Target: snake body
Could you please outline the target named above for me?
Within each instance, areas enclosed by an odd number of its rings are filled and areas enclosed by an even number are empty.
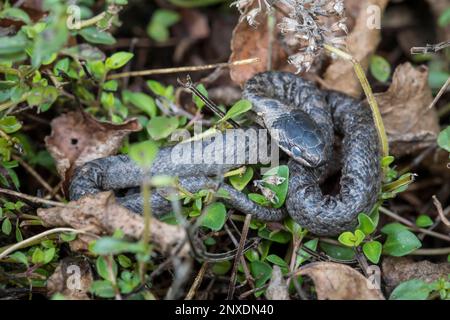
[[[243,193],[217,179],[225,172],[249,162],[251,155],[258,151],[258,146],[246,144],[242,163],[219,164],[173,164],[170,157],[174,147],[169,147],[161,149],[151,168],[150,175],[167,174],[178,176],[181,185],[192,192],[207,188],[223,188],[230,196],[222,200],[228,205],[244,213],[251,214],[260,219],[269,221],[280,220],[288,214],[303,227],[318,235],[336,235],[355,226],[358,214],[362,212],[369,213],[377,200],[381,183],[380,160],[380,151],[377,134],[371,112],[368,106],[346,95],[331,91],[320,90],[311,83],[290,73],[280,72],[265,72],[255,76],[246,83],[242,96],[251,101],[259,122],[274,136],[278,146],[290,156],[288,164],[290,171],[289,187],[286,202],[286,208],[278,209],[261,206],[253,202]],[[70,186],[70,199],[75,200],[86,194],[95,193],[104,190],[115,190],[140,186],[144,172],[125,155],[120,155],[95,160],[87,163],[76,171]],[[340,190],[337,195],[324,195],[319,185],[326,177],[333,158],[333,145],[335,133],[343,136],[342,147]],[[171,208],[170,202],[166,200],[163,192],[153,192],[151,202],[154,213],[160,215],[169,212]],[[135,212],[142,212],[142,197],[138,192],[117,198],[119,202]],[[212,150],[203,148],[204,152],[221,153],[231,158],[239,152],[235,144],[224,143]],[[211,145],[211,141],[200,141],[203,147]]]

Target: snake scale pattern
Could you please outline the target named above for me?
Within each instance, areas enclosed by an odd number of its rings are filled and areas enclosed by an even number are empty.
[[[256,204],[243,193],[220,180],[223,173],[248,163],[251,155],[258,151],[258,146],[253,144],[246,145],[242,163],[224,164],[198,164],[194,163],[178,164],[171,161],[173,146],[161,149],[150,170],[150,175],[167,174],[179,177],[180,184],[192,193],[207,188],[223,188],[230,196],[222,201],[243,213],[251,214],[256,218],[267,221],[281,220],[287,215],[314,234],[332,236],[354,227],[359,213],[370,212],[377,200],[381,185],[380,150],[377,134],[370,108],[363,103],[343,94],[319,89],[309,82],[290,73],[274,71],[257,74],[246,83],[242,96],[251,101],[259,124],[268,129],[269,133],[277,132],[276,144],[291,158],[288,162],[290,173],[288,194],[284,208],[277,209]],[[71,200],[76,200],[85,195],[107,190],[136,190],[117,197],[117,201],[134,212],[142,213],[143,201],[138,189],[145,173],[126,155],[118,155],[90,161],[75,171],[69,190]],[[338,161],[341,169],[340,190],[336,195],[323,194],[320,185],[325,179],[331,167],[335,166],[333,146],[336,134],[342,137],[342,155]],[[163,189],[152,193],[151,206],[155,215],[160,216],[171,211],[171,203],[167,200]],[[201,152],[221,153],[228,157],[237,155],[236,144],[225,143],[211,151],[206,147],[215,141],[198,141],[203,147]]]

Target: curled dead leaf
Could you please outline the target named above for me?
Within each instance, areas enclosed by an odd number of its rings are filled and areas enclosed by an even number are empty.
[[[382,268],[383,279],[386,285],[386,289],[389,293],[398,285],[403,282],[413,279],[419,279],[429,283],[437,280],[440,278],[446,278],[450,272],[450,264],[445,262],[441,263],[432,263],[426,260],[417,262],[414,261],[410,258],[403,257],[399,258],[391,257],[387,257],[383,259]]]
[[[258,23],[257,27],[250,26],[244,18],[240,20],[233,31],[231,43],[231,54],[229,62],[258,57],[260,61],[250,64],[230,67],[230,76],[233,81],[241,86],[255,74],[269,70],[267,69],[270,54],[269,43],[270,35],[267,16],[261,15],[256,18]],[[281,43],[278,39],[280,38],[280,31],[275,26],[274,30],[272,48],[272,69],[277,70],[282,70],[295,72],[295,68],[287,62],[288,55],[285,51]],[[247,9],[250,10],[259,4],[256,1]],[[277,13],[277,16],[281,14]]]
[[[439,123],[435,108],[428,109],[429,106],[433,99],[431,90],[428,85],[428,70],[425,66],[415,67],[408,62],[397,67],[394,73],[392,83],[386,92],[375,95],[382,115],[391,148],[391,153],[395,156],[399,156],[412,153],[436,143],[437,136],[439,133]]]
[[[85,196],[77,201],[72,201],[68,203],[69,207],[64,207],[42,208],[38,209],[37,214],[42,220],[44,226],[49,227],[69,226],[75,229],[81,229],[93,234],[98,235],[111,234],[118,229],[122,230],[125,236],[134,239],[140,239],[144,228],[144,222],[143,217],[130,211],[116,202],[112,191],[108,191],[92,195]],[[173,226],[152,218],[150,224],[151,241],[156,250],[164,254],[172,254],[174,249],[178,244],[186,242],[186,233],[184,229],[179,226]],[[86,234],[82,234],[74,241],[70,242],[71,246],[74,251],[86,250],[87,246],[96,237]],[[186,243],[180,251],[179,255],[188,256],[189,247]]]
[[[53,119],[51,124],[52,130],[51,135],[46,137],[45,141],[47,149],[55,160],[58,173],[63,180],[68,182],[75,168],[89,161],[99,158],[115,154],[121,145],[122,141],[129,133],[141,130],[141,127],[137,119],[131,119],[122,124],[115,124],[107,122],[100,122],[87,113],[81,112],[70,112]]]
[[[281,270],[279,266],[275,265],[273,267],[272,276],[265,294],[268,300],[290,300],[287,283],[284,278]]]
[[[308,264],[300,268],[296,275],[305,275],[311,277],[314,282],[318,300],[384,300],[385,298],[379,289],[373,287],[371,281],[349,266],[336,263],[326,262],[318,262]]]
[[[379,8],[381,14],[382,14],[389,0],[346,0],[345,2],[347,15],[356,15],[356,19],[354,25],[347,37],[347,50],[362,66],[366,71],[368,67],[370,55],[374,53],[380,41],[380,28],[369,27],[369,24],[373,22],[377,14],[376,10],[371,10],[368,8]],[[355,97],[359,97],[362,91],[361,86],[354,72],[352,64],[348,61],[340,59],[336,59],[327,69],[324,75],[324,81],[327,88],[339,91]],[[359,12],[355,14],[355,8],[359,8]],[[357,6],[354,2],[358,2]]]
[[[47,295],[50,297],[57,293],[63,294],[66,300],[89,300],[88,292],[93,281],[93,274],[89,262],[83,258],[76,258],[68,257],[70,258],[65,258],[60,261],[54,272],[47,281]]]

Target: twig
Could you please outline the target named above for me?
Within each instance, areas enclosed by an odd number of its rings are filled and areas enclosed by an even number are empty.
[[[440,217],[442,222],[448,227],[450,226],[450,222],[444,214],[442,206],[440,202],[434,194],[432,197],[434,206],[435,206],[438,213]]]
[[[17,250],[27,246],[27,244],[28,244],[39,239],[55,233],[70,232],[78,234],[86,234],[97,237],[99,237],[91,233],[84,230],[75,229],[71,228],[55,228],[53,229],[47,230],[43,232],[26,239],[17,243],[0,253],[0,260],[4,258],[10,254],[11,253]]]
[[[423,249],[418,249],[408,254],[411,255],[446,255],[450,254],[450,247],[444,247],[446,248],[441,248]]]
[[[156,69],[136,71],[120,73],[114,74],[107,77],[107,81],[108,80],[126,77],[142,76],[162,74],[178,73],[185,72],[190,72],[207,70],[211,69],[220,68],[250,64],[258,62],[260,58],[252,58],[248,59],[240,60],[228,63],[229,62],[222,63],[212,64],[200,66],[191,66],[170,68]]]
[[[228,291],[227,300],[231,300],[234,296],[235,286],[239,262],[243,252],[251,220],[252,216],[253,215],[247,214],[245,218],[244,224],[242,230],[241,237],[233,266],[232,273],[231,277]]]
[[[185,298],[185,300],[192,300],[192,299],[194,296],[203,279],[205,273],[208,267],[208,262],[204,262],[195,279],[188,293]]]
[[[54,201],[44,199],[32,196],[18,192],[16,192],[12,190],[0,188],[0,193],[6,194],[18,197],[24,199],[28,200],[35,203],[40,203],[49,205],[54,206],[70,208],[78,208],[78,206],[75,206]]]
[[[409,227],[414,230],[428,235],[437,238],[450,242],[450,237],[430,230],[417,227],[415,224],[408,220],[389,210],[385,208],[380,206],[379,211],[396,220],[401,222]]]
[[[324,48],[333,53],[344,59],[349,61],[353,64],[354,70],[360,82],[372,112],[378,134],[382,150],[383,156],[389,156],[389,148],[387,136],[384,126],[383,121],[378,105],[374,96],[371,88],[364,71],[362,67],[358,61],[354,57],[347,53],[339,49],[327,44],[324,44]]]
[[[448,77],[445,83],[441,88],[436,96],[426,110],[429,110],[433,108],[433,106],[435,106],[437,102],[446,91],[447,89],[450,85],[450,77]]]
[[[21,158],[19,156],[13,155],[13,159],[19,162],[19,164],[35,178],[49,193],[53,193],[53,189],[32,167]],[[56,198],[60,201],[64,200],[63,199],[62,197],[56,194]]]
[[[433,45],[427,44],[425,45],[427,46],[419,47],[413,47],[410,49],[410,53],[413,54],[418,54],[435,53],[449,46],[450,46],[450,40],[435,44],[431,44]]]

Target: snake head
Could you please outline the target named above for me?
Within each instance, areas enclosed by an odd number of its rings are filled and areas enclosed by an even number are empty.
[[[278,118],[272,125],[272,129],[276,129],[278,134],[278,146],[296,161],[308,167],[317,167],[323,165],[325,161],[325,153],[326,143],[324,135],[316,123],[304,112],[297,110],[295,112],[289,113]]]

